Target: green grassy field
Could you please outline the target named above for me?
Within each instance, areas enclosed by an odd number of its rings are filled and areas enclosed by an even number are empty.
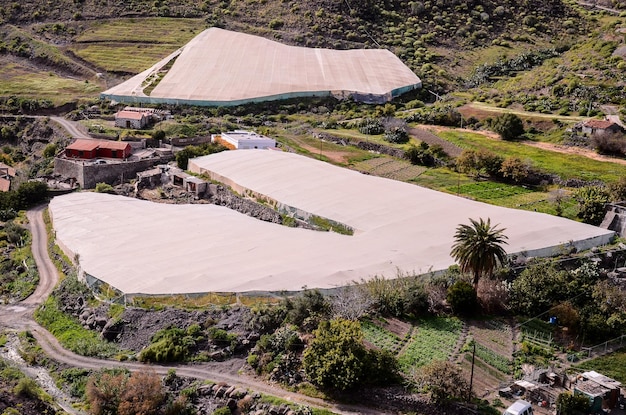
[[[16,63],[8,62],[2,62],[0,65],[0,96],[8,96],[15,95],[35,99],[47,99],[58,105],[84,99],[93,99],[101,89],[99,85],[92,83],[79,80],[60,77],[51,72],[43,72],[34,70]]]
[[[547,172],[556,174],[565,179],[570,178],[579,178],[585,180],[601,180],[607,182],[614,182],[626,174],[626,166],[608,162],[598,161],[577,155],[559,153],[524,145],[522,143],[491,139],[481,134],[453,131],[438,132],[439,136],[465,149],[485,149],[505,157],[517,157],[523,160],[532,160],[535,166]]]
[[[76,55],[107,71],[139,73],[184,45],[205,28],[204,20],[198,19],[148,18],[146,19],[125,19],[100,22],[95,24],[80,35],[71,49]]]
[[[621,349],[620,351],[604,356],[585,362],[574,367],[577,369],[586,370],[594,370],[618,381],[626,385],[626,349]]]

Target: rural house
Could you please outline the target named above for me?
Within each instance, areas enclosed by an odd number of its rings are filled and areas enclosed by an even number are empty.
[[[257,149],[276,148],[276,141],[270,138],[251,131],[239,130],[234,130],[236,131],[225,132],[219,135],[211,135],[211,141],[219,143],[230,149]]]
[[[127,107],[115,114],[115,126],[120,128],[137,129],[141,129],[152,123],[155,119],[155,110],[151,108]]]
[[[583,133],[590,134],[617,133],[622,132],[622,127],[615,123],[611,121],[605,120],[589,120],[582,123],[581,130]]]
[[[78,139],[65,148],[65,156],[68,158],[93,159],[97,157],[110,158],[125,159],[131,154],[132,150],[130,143],[118,141],[95,140],[87,139]]]
[[[5,164],[0,162],[0,191],[5,192],[10,190],[11,183],[11,179],[17,175],[15,169]]]

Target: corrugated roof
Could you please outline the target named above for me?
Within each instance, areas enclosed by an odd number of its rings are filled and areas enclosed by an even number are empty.
[[[97,149],[99,145],[99,140],[82,139],[78,139],[66,147],[66,150],[85,151],[93,151]]]
[[[91,151],[95,150],[99,148],[105,148],[113,150],[123,150],[130,146],[130,144],[126,142],[118,141],[100,140],[82,139],[78,139],[72,143],[65,148],[77,151]]]

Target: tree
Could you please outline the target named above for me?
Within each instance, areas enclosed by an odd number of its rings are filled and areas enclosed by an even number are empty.
[[[160,378],[155,372],[143,371],[139,371],[133,373],[130,377],[123,392],[122,392],[118,409],[118,415],[148,415],[157,414],[157,411],[165,396],[165,393]]]
[[[412,373],[410,381],[420,390],[430,393],[430,397],[433,403],[438,404],[445,404],[457,398],[460,398],[468,389],[467,381],[463,377],[459,368],[449,361],[441,360],[436,360]]]
[[[603,220],[605,212],[605,206],[609,201],[609,194],[604,188],[596,186],[588,186],[577,189],[574,193],[573,197],[578,203],[579,211],[577,215],[584,222],[593,225],[599,225]]]
[[[590,406],[590,402],[588,397],[581,394],[577,395],[570,392],[564,392],[559,394],[556,401],[556,405],[559,414],[564,415],[569,415],[584,414],[589,412]]]
[[[500,135],[502,139],[507,140],[514,140],[518,138],[524,134],[524,129],[522,120],[516,115],[511,113],[506,113],[492,120],[491,126],[492,130]]]
[[[478,303],[477,298],[476,291],[471,284],[463,280],[457,280],[448,290],[446,299],[456,314],[463,315],[472,315],[476,309]]]
[[[505,229],[496,229],[497,225],[492,227],[489,219],[485,222],[482,218],[478,221],[470,219],[471,225],[462,224],[458,227],[454,236],[455,241],[452,247],[451,255],[458,263],[462,272],[472,272],[474,288],[476,287],[481,277],[485,274],[491,275],[496,267],[506,261],[507,255],[502,245],[506,243],[507,236],[503,234]]]
[[[508,179],[515,183],[523,183],[527,181],[532,172],[532,168],[529,162],[525,162],[518,158],[514,157],[509,157],[502,162],[500,169],[500,173],[504,179]]]
[[[90,406],[89,412],[94,415],[103,415],[116,414],[120,399],[121,394],[125,387],[128,378],[125,373],[118,372],[99,372],[89,377],[86,387],[87,400]]]
[[[363,381],[365,362],[367,353],[362,342],[362,334],[360,324],[354,321],[340,320],[322,321],[314,333],[314,339],[304,352],[303,361],[303,367],[310,380],[315,384],[325,389],[336,389],[342,391],[349,389]]]
[[[346,390],[365,383],[380,384],[387,384],[394,383],[398,377],[398,362],[391,353],[375,350],[367,351],[363,343],[363,338],[360,323],[356,321],[340,320],[322,321],[314,334],[314,339],[304,352],[303,361],[303,367],[311,382],[326,390]]]

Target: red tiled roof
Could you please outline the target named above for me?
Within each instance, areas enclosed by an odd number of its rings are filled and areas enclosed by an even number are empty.
[[[16,173],[16,170],[12,167],[9,166],[4,163],[0,162],[0,169],[7,169],[7,174],[12,177],[15,177]]]
[[[606,120],[589,120],[584,123],[585,126],[590,128],[599,129],[606,129],[616,124],[614,122]]]
[[[74,142],[65,148],[67,149],[81,151],[91,151],[95,150],[99,148],[106,148],[114,150],[124,150],[131,145],[127,142],[117,141],[97,140],[85,139],[78,139]]]
[[[127,142],[117,141],[99,141],[98,149],[99,148],[105,148],[115,150],[124,150],[131,145]]]
[[[97,149],[99,145],[99,140],[82,139],[78,139],[65,148],[67,150],[86,151],[93,151]]]
[[[126,110],[123,110],[116,113],[115,118],[117,119],[122,118],[120,119],[125,119],[140,120],[145,116],[145,112],[130,111]]]
[[[10,180],[4,178],[0,178],[0,191],[5,192],[9,191],[10,189],[10,184],[11,184]]]

